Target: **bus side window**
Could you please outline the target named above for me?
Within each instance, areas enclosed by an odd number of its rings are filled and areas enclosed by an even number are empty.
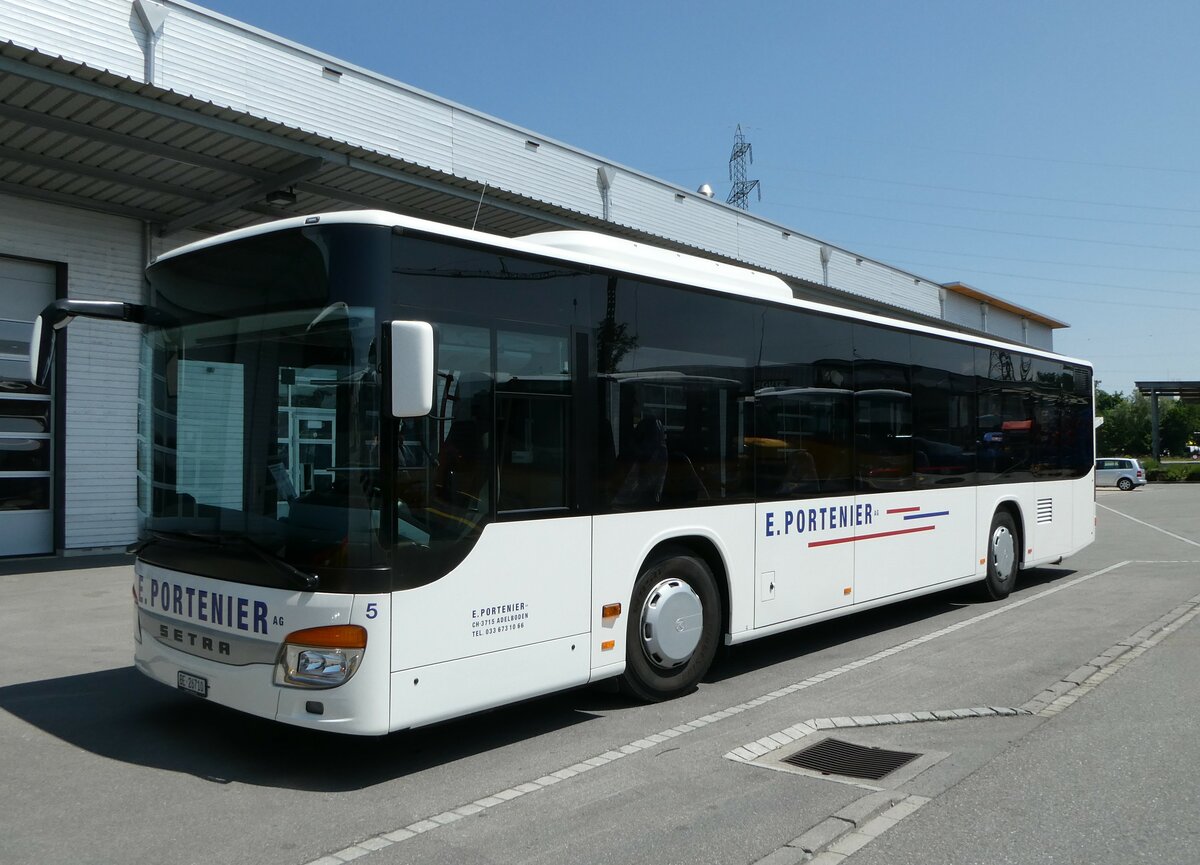
[[[501,513],[567,508],[569,504],[568,452],[571,387],[567,336],[559,334],[517,331],[497,331],[496,425],[498,490],[497,509]]]

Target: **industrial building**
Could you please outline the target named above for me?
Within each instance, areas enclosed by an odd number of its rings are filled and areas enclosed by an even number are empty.
[[[158,253],[214,233],[285,216],[361,207],[386,209],[509,236],[566,228],[594,230],[750,267],[781,276],[798,296],[988,335],[1040,348],[1051,348],[1053,330],[1066,325],[959,283],[943,285],[821,241],[795,230],[267,33],[187,2],[139,0],[0,0],[0,210],[0,557],[119,549],[138,537],[138,333],[134,326],[79,320],[61,342],[54,381],[45,391],[29,386],[26,373],[30,321],[55,298],[144,301],[143,267]]]

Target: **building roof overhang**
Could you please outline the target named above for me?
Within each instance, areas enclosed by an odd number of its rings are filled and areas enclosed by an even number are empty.
[[[1058,329],[1070,326],[1066,323],[1029,309],[1016,305],[961,282],[952,282],[941,285],[944,289],[1003,310],[1053,329]]]
[[[0,43],[0,192],[147,222],[164,238],[192,228],[210,232],[236,229],[268,219],[356,207],[383,208],[463,225],[486,224],[489,231],[512,236],[566,227],[614,229],[609,223],[556,206],[458,177],[61,58],[9,43]]]

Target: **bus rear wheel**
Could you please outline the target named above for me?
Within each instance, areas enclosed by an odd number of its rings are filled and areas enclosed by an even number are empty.
[[[981,588],[981,594],[984,600],[1001,600],[1009,596],[1015,586],[1020,552],[1017,530],[1012,516],[1008,511],[998,510],[993,517],[988,537],[987,560],[987,574]]]
[[[626,669],[621,681],[622,690],[638,699],[653,702],[674,698],[692,691],[709,668],[717,652],[720,633],[720,598],[711,570],[703,560],[687,552],[681,550],[670,552],[648,564],[635,583],[629,608]]]

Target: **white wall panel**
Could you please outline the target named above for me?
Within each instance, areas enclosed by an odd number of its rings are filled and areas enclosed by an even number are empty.
[[[76,319],[68,333],[65,429],[59,439],[65,448],[65,548],[115,547],[136,539],[136,439],[138,327],[127,324]],[[140,302],[142,298],[141,224],[37,202],[0,196],[0,253],[66,263],[69,297]]]
[[[824,282],[820,261],[821,242],[792,232],[785,232],[781,227],[749,218],[739,219],[738,239],[739,255],[747,262],[754,262],[756,266],[820,284]]]
[[[579,212],[597,216],[603,216],[603,202],[597,180],[598,161],[582,153],[467,111],[455,110],[453,117],[453,173],[483,181],[493,186],[517,192]]]
[[[453,109],[449,104],[284,41],[196,8],[173,4],[160,43],[159,85],[246,112],[444,171],[451,171]],[[327,65],[343,73],[339,76],[324,72]]]
[[[950,322],[977,329],[982,329],[983,323],[979,301],[951,291],[946,290],[945,300],[944,319]]]
[[[85,2],[33,2],[17,0],[0,0],[0,20],[4,23],[2,39],[15,43],[140,80],[144,71],[143,32],[129,0],[89,0]]]

